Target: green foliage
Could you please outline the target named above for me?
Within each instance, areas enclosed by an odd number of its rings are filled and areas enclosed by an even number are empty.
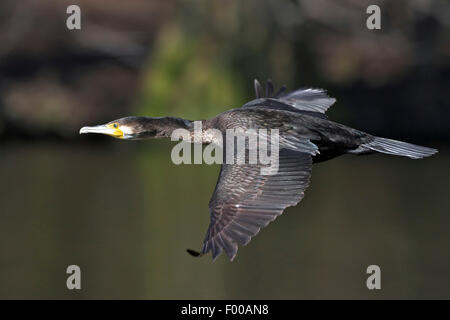
[[[161,31],[152,55],[145,71],[141,98],[137,107],[138,113],[153,116],[171,115],[194,119],[202,119],[214,116],[218,113],[234,107],[238,107],[244,103],[245,97],[242,92],[242,85],[230,66],[225,61],[221,60],[217,48],[205,38],[188,36],[179,26],[169,25]]]

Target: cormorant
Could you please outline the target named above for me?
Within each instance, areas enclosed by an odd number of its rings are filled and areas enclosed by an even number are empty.
[[[274,175],[262,175],[260,171],[262,164],[222,164],[217,184],[209,204],[211,221],[204,240],[201,252],[187,249],[192,256],[200,256],[212,251],[213,260],[224,250],[231,261],[236,255],[239,245],[246,245],[260,230],[282,213],[287,207],[296,205],[304,196],[304,191],[308,186],[313,163],[331,159],[343,154],[353,154],[360,155],[378,152],[418,159],[436,154],[437,150],[408,143],[374,136],[327,119],[325,112],[337,100],[328,96],[324,89],[301,89],[285,94],[286,86],[281,87],[275,94],[272,82],[268,79],[265,92],[259,82],[254,80],[256,98],[239,108],[228,110],[209,120],[202,120],[202,129],[216,128],[224,134],[227,129],[236,128],[250,129],[273,128],[279,129],[280,143],[278,172]],[[153,118],[132,116],[115,120],[103,125],[81,128],[80,133],[99,133],[123,139],[169,138],[173,130],[182,128],[193,132],[193,121],[172,117]]]

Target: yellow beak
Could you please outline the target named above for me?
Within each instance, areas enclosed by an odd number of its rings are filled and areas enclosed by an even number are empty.
[[[86,126],[81,128],[79,132],[80,134],[91,133],[95,133],[108,135],[117,138],[123,138],[124,133],[123,132],[119,127],[115,129],[113,125],[99,125],[97,126],[91,126],[93,127]]]

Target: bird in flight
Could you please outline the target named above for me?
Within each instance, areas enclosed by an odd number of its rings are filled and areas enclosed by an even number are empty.
[[[328,160],[344,154],[364,155],[374,153],[381,153],[418,159],[434,155],[438,150],[399,141],[378,137],[369,134],[329,120],[325,114],[328,108],[337,100],[328,96],[325,90],[308,88],[285,93],[285,85],[275,92],[273,83],[268,79],[265,90],[256,79],[254,83],[256,98],[239,108],[228,110],[209,120],[202,120],[202,130],[217,129],[225,135],[226,130],[235,128],[252,129],[270,128],[279,130],[279,165],[277,173],[272,175],[262,175],[260,170],[263,164],[259,163],[229,164],[223,162],[216,186],[209,204],[210,214],[210,222],[201,251],[187,250],[192,256],[202,256],[211,251],[214,261],[223,250],[231,261],[235,258],[239,245],[246,245],[263,228],[280,215],[287,207],[294,206],[300,202],[309,183],[313,163]],[[151,117],[131,116],[112,121],[103,125],[81,128],[79,133],[94,133],[110,135],[116,138],[131,140],[153,138],[170,138],[174,129],[184,129],[193,133],[194,129],[193,121],[172,117]],[[209,142],[205,136],[203,142]]]

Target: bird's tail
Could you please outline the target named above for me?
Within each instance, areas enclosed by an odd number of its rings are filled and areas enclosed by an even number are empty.
[[[412,159],[418,159],[430,156],[438,152],[438,150],[409,143],[380,137],[373,137],[375,138],[371,141],[363,144],[358,148],[361,153],[366,152],[374,151],[383,153],[388,154],[408,157]]]

